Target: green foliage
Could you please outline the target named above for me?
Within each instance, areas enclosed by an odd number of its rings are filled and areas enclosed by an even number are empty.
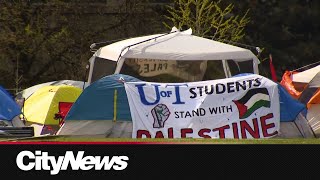
[[[320,48],[320,35],[319,31],[320,27],[320,23],[319,19],[320,13],[320,1],[284,0],[270,1],[252,0],[248,0],[235,4],[237,9],[250,8],[251,20],[246,29],[246,35],[243,39],[250,44],[255,44],[266,49],[265,50],[260,59],[268,59],[269,54],[272,54],[273,60],[278,76],[278,80],[281,80],[284,70],[293,70],[306,65],[319,61],[320,51],[316,50]],[[269,60],[261,63],[259,69],[263,72],[269,72]],[[238,2],[237,0],[224,0],[228,3],[233,3]]]
[[[101,1],[89,0],[75,0],[71,1],[63,0],[49,0],[33,1],[18,0],[16,1],[0,1],[0,84],[9,89],[18,88],[23,89],[33,85],[48,81],[68,79],[77,80],[86,80],[86,66],[92,54],[89,49],[90,45],[95,42],[100,42],[110,40],[121,39],[155,32],[159,32],[156,15],[148,9],[146,0]]]
[[[192,27],[194,33],[208,38],[214,38],[221,41],[225,39],[261,47],[263,51],[260,57],[261,63],[259,69],[262,74],[269,72],[268,57],[271,53],[279,78],[285,70],[292,70],[319,60],[320,36],[319,29],[320,1],[283,0],[279,1],[245,0],[225,0],[221,1],[203,0],[173,0],[168,8],[156,0],[120,0],[75,0],[71,1],[65,0],[2,0],[0,4],[0,84],[6,88],[16,88],[18,83],[21,89],[43,82],[62,79],[84,80],[86,73],[85,65],[92,54],[89,50],[89,46],[94,42],[106,41],[164,32],[166,28],[161,22],[165,21],[168,28],[175,26],[182,29]],[[151,8],[150,2],[157,5]]]
[[[230,41],[237,42],[245,36],[244,28],[250,21],[248,14],[249,10],[247,10],[243,16],[238,15],[234,15],[233,11],[235,6],[231,3],[224,8],[221,7],[221,0],[217,1],[207,0],[174,0],[173,6],[167,6],[169,15],[165,15],[165,18],[173,25],[169,25],[166,21],[164,25],[169,28],[175,26],[179,29],[185,27],[193,29],[193,34],[203,37],[214,39],[218,41],[228,40]]]
[[[58,68],[61,67],[61,60],[60,56],[65,53],[67,49],[71,48],[74,44],[70,31],[71,27],[69,25],[64,13],[68,6],[64,3],[58,0],[50,1],[53,4],[48,5],[48,2],[40,3],[34,3],[30,1],[22,1],[3,1],[0,8],[1,14],[1,21],[4,28],[0,30],[0,36],[1,42],[0,49],[0,53],[4,55],[3,59],[8,59],[10,69],[6,69],[7,64],[2,64],[2,70],[6,72],[9,76],[8,80],[17,82],[17,78],[22,80],[24,82],[34,81],[35,78],[40,81],[45,81],[45,78],[55,73],[59,72]],[[14,76],[15,72],[18,76]]]

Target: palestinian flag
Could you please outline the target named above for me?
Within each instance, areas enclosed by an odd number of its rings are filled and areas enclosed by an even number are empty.
[[[266,107],[270,108],[270,97],[267,88],[257,88],[255,89],[251,89],[247,92],[245,96],[238,100],[233,100],[237,107],[239,112],[239,118],[242,119],[249,117],[253,112],[262,107]]]

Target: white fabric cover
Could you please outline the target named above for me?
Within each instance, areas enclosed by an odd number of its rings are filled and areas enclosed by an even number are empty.
[[[161,34],[133,38],[117,42],[103,47],[98,50],[94,55],[101,58],[117,61],[119,59],[121,51],[124,50],[122,53],[122,57],[127,58],[155,59],[172,60],[219,60],[232,59],[240,61],[253,59],[257,65],[259,64],[259,60],[250,50],[200,37],[192,35],[191,29],[181,32],[175,32],[167,35]],[[163,35],[165,36],[133,46],[128,49],[127,46],[155,37]]]
[[[320,65],[317,66],[309,69],[295,74],[293,74],[292,78],[293,82],[308,83],[310,82],[315,75],[319,72],[320,72]]]

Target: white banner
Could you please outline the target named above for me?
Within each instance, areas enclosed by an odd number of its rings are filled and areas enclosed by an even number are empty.
[[[133,124],[133,129],[132,138],[237,138],[241,139],[258,138],[268,138],[273,137],[278,134],[280,126],[280,109],[278,88],[276,83],[260,75],[249,75],[245,76],[216,80],[187,83],[164,83],[142,82],[126,82],[125,87],[128,98]]]

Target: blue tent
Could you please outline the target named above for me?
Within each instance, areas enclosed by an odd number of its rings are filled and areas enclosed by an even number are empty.
[[[9,92],[4,89],[4,88],[0,86],[0,119],[2,120],[6,120],[10,121],[16,116],[22,113],[21,110],[20,106],[17,104]]]
[[[67,115],[65,119],[66,121],[71,120],[118,120],[131,121],[131,117],[130,110],[126,93],[124,85],[122,81],[129,82],[136,82],[141,80],[127,75],[119,74],[115,74],[106,76],[93,83],[86,88],[84,90],[72,106]]]

